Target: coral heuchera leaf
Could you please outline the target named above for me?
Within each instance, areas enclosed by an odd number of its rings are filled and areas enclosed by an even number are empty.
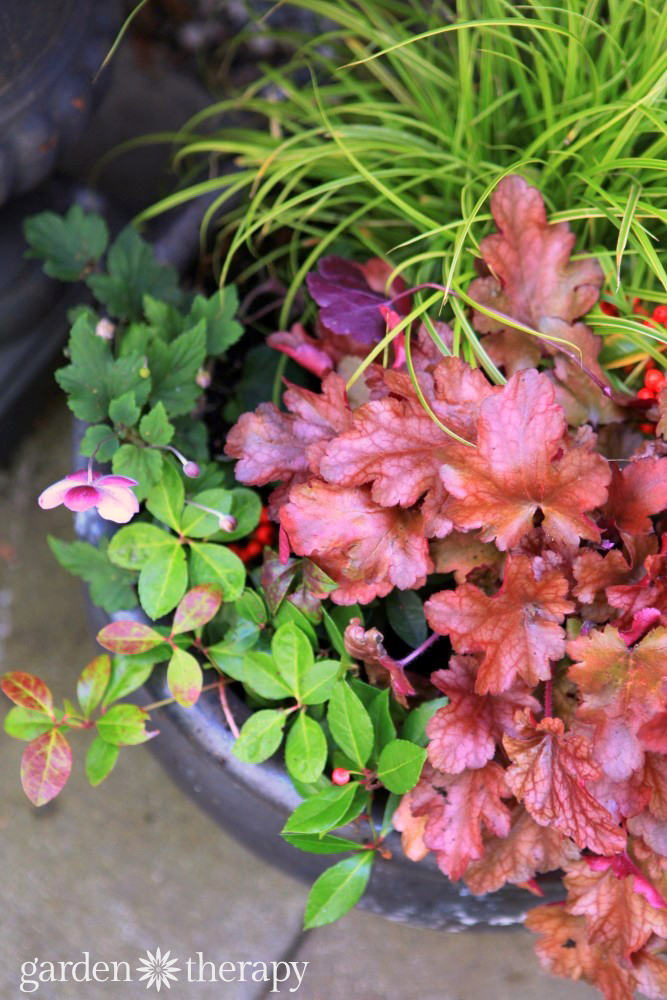
[[[113,652],[123,654],[132,654],[145,652],[164,642],[164,637],[150,627],[143,624],[129,620],[121,620],[110,623],[97,633],[97,641],[105,648]]]
[[[566,614],[575,608],[566,598],[569,583],[559,570],[550,570],[536,576],[530,556],[514,555],[507,560],[502,588],[491,598],[474,585],[466,583],[453,590],[440,592],[432,596],[425,604],[426,618],[435,632],[450,636],[455,650],[463,653],[484,652],[484,657],[478,670],[475,688],[478,694],[499,693],[508,690],[519,676],[531,686],[550,678],[550,661],[561,659],[565,650],[565,633],[560,624]]]
[[[580,848],[588,847],[599,854],[614,854],[624,850],[626,838],[620,827],[614,823],[610,814],[587,789],[586,784],[601,776],[600,767],[592,760],[591,747],[583,735],[571,732],[565,733],[562,720],[549,717],[534,725],[528,713],[520,714],[521,730],[517,738],[505,736],[502,744],[513,763],[506,773],[506,781],[513,794],[524,803],[527,810],[540,825],[551,825],[573,839]]]
[[[331,595],[334,602],[340,604],[367,603],[376,596],[386,596],[395,585],[403,590],[422,586],[432,567],[420,513],[395,507],[387,508],[375,504],[366,488],[344,488],[317,481],[292,488],[288,502],[281,510],[281,520],[294,550],[299,555],[313,557],[317,564],[340,586]]]
[[[455,443],[449,448],[440,471],[445,486],[453,497],[444,510],[457,528],[464,530],[481,528],[480,539],[487,542],[495,539],[497,547],[504,551],[515,546],[532,527],[534,514],[539,510],[543,516],[542,528],[548,537],[565,543],[578,544],[580,538],[596,541],[599,537],[599,529],[585,513],[606,502],[610,473],[605,459],[582,446],[571,446],[566,441],[566,424],[562,408],[555,402],[555,391],[547,376],[534,370],[524,370],[511,378],[500,393],[492,395],[482,403],[478,425],[478,446],[476,451]]]
[[[217,614],[222,602],[222,593],[221,589],[211,584],[203,584],[193,588],[186,593],[179,603],[174,614],[172,629],[172,635],[194,630],[208,623]]]

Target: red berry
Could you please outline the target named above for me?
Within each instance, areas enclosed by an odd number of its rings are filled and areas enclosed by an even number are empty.
[[[650,357],[646,363],[646,371],[657,368],[657,365],[655,361],[651,358]]]
[[[260,516],[260,524],[265,524],[270,523],[270,520],[267,506],[262,506]]]
[[[659,391],[667,384],[663,373],[656,369],[651,369],[645,373],[644,383],[646,388],[655,393]]]
[[[663,325],[667,325],[667,305],[658,305],[653,311],[652,317],[654,321],[658,323]]]
[[[639,425],[639,430],[644,433],[649,435],[655,432],[656,425],[649,423],[643,423]]]
[[[338,767],[333,770],[331,779],[334,784],[341,786],[347,784],[350,780],[351,774],[347,769]]]
[[[272,545],[274,540],[275,534],[273,525],[269,524],[262,524],[255,530],[253,538],[264,545]]]
[[[619,311],[617,307],[613,304],[602,300],[600,303],[600,307],[602,311],[605,315],[614,317],[619,315]]]
[[[235,544],[230,544],[226,547],[240,558],[244,558],[245,551],[243,547],[239,545]]]
[[[651,400],[655,399],[655,395],[653,391],[649,388],[641,388],[637,394],[637,398],[643,400]]]
[[[249,562],[262,554],[263,546],[261,542],[252,539],[245,547],[244,561]]]

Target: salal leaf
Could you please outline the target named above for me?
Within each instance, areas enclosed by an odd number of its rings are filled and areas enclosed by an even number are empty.
[[[251,763],[259,763],[269,758],[278,748],[281,742],[286,719],[284,712],[277,710],[263,710],[253,714],[244,725],[238,740],[234,744],[233,752],[240,761]]]
[[[42,806],[59,794],[69,778],[72,765],[72,754],[68,741],[59,729],[53,728],[30,742],[23,753],[21,767],[21,782],[26,795],[35,806]]]
[[[189,562],[190,576],[190,581],[193,586],[204,584],[215,584],[221,588],[225,602],[233,601],[242,595],[246,574],[245,567],[240,559],[226,547],[216,544],[193,542],[191,546],[191,553]]]
[[[402,794],[412,789],[418,782],[426,757],[426,750],[404,740],[396,739],[387,744],[382,751],[378,760],[377,772],[378,778],[389,791],[398,794]]]
[[[285,759],[288,772],[297,780],[308,783],[318,779],[324,768],[327,756],[327,744],[325,736],[320,725],[303,712],[299,712],[297,717],[288,734],[285,747]]]
[[[85,764],[86,774],[90,783],[94,787],[100,784],[111,772],[117,760],[119,753],[119,747],[104,740],[97,735],[88,748]]]
[[[101,654],[90,662],[83,670],[77,683],[77,699],[86,719],[88,718],[101,702],[107,688],[111,674],[111,659],[108,654]]]
[[[400,732],[401,738],[420,747],[427,747],[428,739],[425,729],[427,724],[439,708],[446,706],[449,700],[446,696],[425,702],[409,712],[402,725]]]
[[[14,704],[30,710],[52,715],[53,711],[53,699],[51,691],[46,684],[34,675],[19,671],[15,671],[5,674],[2,678],[1,686],[3,692]]]
[[[130,570],[139,570],[155,555],[163,551],[173,549],[177,542],[173,535],[159,527],[141,522],[136,522],[125,526],[116,531],[112,537],[107,551],[109,559],[117,566]]]
[[[15,705],[7,713],[4,720],[4,727],[6,734],[15,739],[26,741],[30,741],[54,728],[54,720],[42,712]]]
[[[271,643],[272,652],[278,671],[296,699],[301,701],[303,678],[306,670],[313,666],[314,660],[313,651],[308,639],[300,629],[294,624],[287,624],[277,628]]]
[[[144,565],[140,573],[138,584],[138,591],[141,605],[148,616],[155,621],[174,609],[187,589],[188,575],[185,554],[181,545],[175,540],[171,549],[161,549]]]
[[[324,872],[313,885],[308,898],[304,921],[304,929],[310,929],[334,922],[354,907],[362,896],[368,883],[374,858],[374,852],[367,851],[341,861]]]
[[[322,704],[331,696],[341,674],[342,666],[340,662],[335,660],[322,660],[315,663],[304,671],[301,681],[301,695],[300,700],[302,704],[309,705]]]
[[[396,634],[411,647],[416,648],[427,639],[428,629],[421,599],[414,591],[394,589],[387,598],[385,605],[389,622]]]
[[[396,738],[396,728],[390,713],[390,689],[387,688],[377,694],[369,706],[368,711],[374,730],[374,740],[373,757],[375,761],[385,746]]]
[[[346,682],[340,682],[334,690],[329,702],[327,718],[332,737],[343,752],[360,768],[365,767],[373,748],[374,736],[372,723],[368,713],[359,699]]]
[[[179,603],[174,616],[172,628],[172,635],[192,631],[205,625],[216,615],[222,602],[222,594],[220,589],[210,584],[203,584],[195,587],[188,591]]]
[[[105,708],[143,686],[151,675],[155,664],[168,660],[171,655],[171,648],[165,643],[144,652],[132,655],[114,655],[112,662],[111,677],[102,702]]]
[[[268,653],[254,650],[248,652],[244,657],[243,681],[255,692],[265,698],[276,700],[282,700],[289,697],[291,693],[290,688],[279,674],[273,657]]]
[[[99,735],[103,740],[116,746],[137,745],[145,742],[155,736],[158,732],[146,732],[146,725],[149,720],[149,714],[137,706],[128,704],[119,704],[113,706],[96,721],[97,730]]]
[[[126,654],[143,653],[163,643],[165,638],[159,633],[149,626],[129,620],[120,620],[111,623],[99,631],[97,635],[97,641],[105,648],[116,653]]]
[[[350,851],[364,850],[363,845],[344,838],[328,834],[323,835],[292,833],[282,833],[283,838],[293,846],[305,852],[317,854],[325,854],[346,853]]]
[[[152,515],[176,531],[180,531],[181,519],[184,503],[185,491],[182,479],[170,461],[166,460],[163,463],[161,479],[150,490],[146,499],[146,506]]]
[[[331,787],[307,799],[296,808],[289,818],[283,830],[283,834],[315,834],[324,833],[341,826],[343,821],[348,815],[356,795],[358,785],[354,782],[341,787]]]
[[[167,672],[167,683],[171,694],[180,705],[187,708],[195,704],[199,697],[203,684],[203,678],[201,666],[193,655],[177,647],[174,650],[170,660]]]

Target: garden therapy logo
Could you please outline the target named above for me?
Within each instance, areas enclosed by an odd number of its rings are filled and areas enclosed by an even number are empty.
[[[171,950],[163,952],[159,947],[137,960],[137,966],[133,969],[128,961],[95,961],[87,951],[81,952],[81,958],[75,961],[55,961],[35,959],[21,965],[20,990],[27,995],[37,993],[43,985],[54,983],[72,983],[83,984],[92,982],[119,983],[136,982],[145,984],[147,990],[171,989],[172,983],[218,983],[222,984],[245,983],[265,984],[269,994],[297,994],[303,981],[308,962],[220,961],[208,960],[201,951],[184,961],[171,957]],[[82,989],[82,1000],[87,996],[86,991]],[[121,987],[118,996],[126,996]]]
[[[136,970],[141,973],[140,981],[147,981],[147,988],[153,986],[160,992],[162,985],[171,988],[171,981],[178,981],[178,976],[174,973],[181,972],[180,968],[176,965],[177,959],[169,959],[171,952],[167,951],[163,957],[160,948],[157,948],[154,955],[147,949],[147,956]]]

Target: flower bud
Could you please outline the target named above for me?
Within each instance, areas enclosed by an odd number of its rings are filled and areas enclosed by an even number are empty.
[[[186,461],[183,466],[183,471],[186,476],[190,478],[198,478],[200,474],[200,468],[196,462],[190,461]]]

